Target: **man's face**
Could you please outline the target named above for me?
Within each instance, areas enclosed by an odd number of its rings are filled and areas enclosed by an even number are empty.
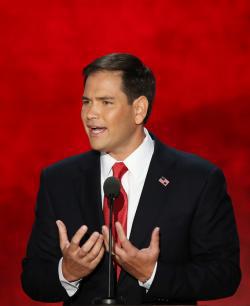
[[[81,118],[92,148],[99,151],[106,152],[113,156],[114,158],[122,160],[128,156],[141,142],[141,125],[136,124],[135,119],[135,108],[134,104],[130,105],[126,96],[122,89],[122,78],[120,72],[101,71],[92,74],[87,79],[84,90],[83,99],[83,105],[81,114]]]

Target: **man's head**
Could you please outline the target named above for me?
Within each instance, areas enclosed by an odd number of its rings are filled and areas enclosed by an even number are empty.
[[[108,153],[118,160],[123,160],[133,152],[142,142],[145,135],[143,129],[144,124],[150,112],[155,90],[155,83],[154,78],[150,70],[143,65],[140,60],[131,55],[125,54],[111,54],[96,60],[84,69],[85,80],[84,83],[83,104],[81,116],[85,130],[88,136],[92,148],[99,151]]]
[[[155,96],[155,78],[152,72],[149,68],[144,65],[140,59],[130,54],[124,53],[114,53],[98,58],[88,65],[83,69],[84,81],[84,85],[88,77],[92,74],[99,71],[116,71],[121,73],[122,81],[122,88],[121,88],[126,95],[128,99],[128,103],[132,104],[134,100],[141,96],[146,96],[148,103],[148,108],[146,116],[143,123],[146,123],[151,112],[152,108],[153,101]]]

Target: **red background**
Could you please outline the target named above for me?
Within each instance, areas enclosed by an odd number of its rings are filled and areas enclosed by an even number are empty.
[[[41,168],[55,161],[86,150],[89,146],[80,121],[82,87],[81,70],[84,65],[98,56],[113,52],[129,52],[139,56],[157,75],[157,95],[153,112],[148,127],[163,141],[180,149],[194,152],[216,163],[224,170],[234,205],[241,242],[241,262],[243,273],[241,286],[234,297],[214,302],[203,302],[202,305],[250,305],[250,240],[249,229],[250,169],[249,162],[250,140],[249,136],[250,106],[250,6],[249,0],[213,1],[178,0],[164,1],[135,0],[121,1],[48,0],[36,1],[0,0],[0,57],[1,149],[0,172],[1,176],[0,209],[1,221],[0,225],[1,241],[0,264],[0,304],[5,306],[20,305],[41,305],[25,296],[21,289],[19,280],[21,259],[24,254],[27,240],[33,220],[33,211]]]

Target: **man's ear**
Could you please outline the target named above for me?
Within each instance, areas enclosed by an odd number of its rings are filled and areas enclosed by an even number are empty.
[[[142,124],[147,114],[148,106],[148,100],[145,96],[141,96],[139,97],[133,101],[134,116],[135,122],[138,125]]]

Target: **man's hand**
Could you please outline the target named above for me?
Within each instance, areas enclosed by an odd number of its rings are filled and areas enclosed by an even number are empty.
[[[102,258],[104,253],[103,237],[104,236],[95,231],[86,242],[80,247],[79,244],[81,240],[88,230],[86,225],[81,226],[72,238],[70,243],[68,239],[66,227],[62,221],[58,220],[56,221],[58,228],[59,232],[60,246],[63,256],[62,271],[64,278],[70,282],[83,278],[90,274],[96,267],[99,263]]]
[[[152,274],[160,252],[159,245],[159,228],[157,227],[153,230],[149,247],[140,250],[135,247],[131,243],[127,238],[120,223],[116,221],[116,229],[120,243],[120,246],[116,243],[113,248],[114,258],[119,265],[126,271],[138,280],[142,282],[146,281],[150,278]],[[106,249],[108,250],[108,228],[104,225],[102,229]]]

